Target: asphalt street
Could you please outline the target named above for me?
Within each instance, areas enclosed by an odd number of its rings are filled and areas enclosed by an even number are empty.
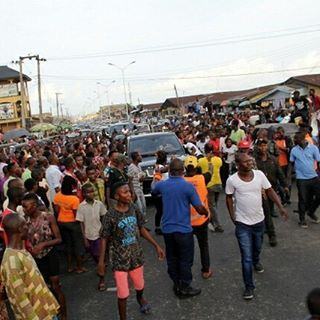
[[[158,261],[155,253],[152,247],[143,240],[143,244],[146,261],[145,266],[145,277],[146,283],[145,296],[152,305],[152,315],[143,315],[139,313],[133,289],[128,302],[128,319],[133,320],[143,319],[156,320],[185,320],[195,319],[199,320],[212,319],[228,320],[233,319],[260,320],[295,320],[304,319],[307,314],[305,306],[305,296],[313,288],[320,285],[319,281],[320,277],[320,225],[309,223],[309,229],[302,229],[298,227],[298,215],[292,211],[297,208],[296,194],[294,190],[292,204],[287,208],[289,212],[289,221],[285,222],[280,218],[274,218],[279,242],[278,247],[270,248],[266,236],[261,259],[265,269],[264,274],[255,274],[256,284],[255,298],[251,301],[247,302],[242,299],[243,286],[241,273],[240,254],[236,239],[234,235],[234,227],[229,218],[225,204],[225,198],[222,194],[218,207],[220,216],[225,232],[221,234],[210,232],[209,237],[211,258],[214,275],[210,280],[201,279],[199,251],[196,243],[195,260],[193,269],[194,279],[193,285],[202,288],[202,295],[191,299],[180,300],[173,295],[172,284],[166,272],[166,263]],[[111,290],[100,293],[97,289],[97,280],[94,264],[90,261],[86,264],[90,271],[81,275],[63,273],[62,284],[67,299],[69,319],[94,320],[100,320],[104,319],[113,320],[118,319],[116,292]],[[150,206],[148,210],[148,226],[153,229],[154,208]],[[109,269],[106,278],[108,287],[114,287],[112,274]],[[163,243],[162,236],[155,236],[159,242]]]

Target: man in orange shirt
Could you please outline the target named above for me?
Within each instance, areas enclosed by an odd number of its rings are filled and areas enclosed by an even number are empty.
[[[277,147],[279,154],[278,159],[278,163],[283,172],[285,176],[287,185],[288,185],[289,191],[291,190],[291,186],[292,180],[291,182],[292,167],[290,163],[289,162],[289,157],[290,151],[293,147],[293,143],[290,137],[286,136],[283,127],[278,127],[276,132],[275,133],[275,143]],[[281,199],[283,204],[289,204],[291,203],[290,198],[290,192],[285,194],[284,190],[280,188],[280,193]]]
[[[207,279],[211,277],[213,273],[210,268],[209,244],[208,243],[208,228],[209,216],[199,215],[195,209],[191,206],[191,222],[193,229],[193,233],[197,238],[200,251],[201,260],[202,268],[202,278]],[[188,156],[185,160],[185,165],[186,171],[185,180],[191,183],[195,188],[204,207],[209,211],[208,201],[207,197],[208,193],[206,186],[207,182],[204,175],[197,173],[197,168],[198,162],[196,156]],[[206,173],[207,180],[210,181],[211,175]]]

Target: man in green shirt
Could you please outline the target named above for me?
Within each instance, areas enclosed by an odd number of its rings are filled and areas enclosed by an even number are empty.
[[[240,129],[239,126],[239,121],[235,119],[235,120],[232,121],[232,125],[231,126],[232,130],[231,133],[230,138],[233,142],[237,144],[242,140],[245,138],[245,134],[244,130]]]

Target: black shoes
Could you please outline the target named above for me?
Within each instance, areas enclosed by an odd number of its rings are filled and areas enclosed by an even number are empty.
[[[264,268],[262,264],[260,262],[255,265],[254,266],[254,270],[258,273],[263,273],[264,272]]]
[[[243,299],[248,300],[252,300],[254,296],[254,290],[252,289],[245,289],[244,293],[243,294]]]
[[[163,235],[163,234],[160,227],[156,227],[155,229],[155,233],[158,235]]]
[[[271,236],[269,238],[269,243],[271,247],[273,247],[277,246],[277,239],[275,235]]]
[[[194,288],[190,286],[182,288],[183,287],[179,287],[176,285],[174,285],[173,290],[176,296],[180,298],[181,299],[190,298],[198,295],[201,293],[201,289]]]

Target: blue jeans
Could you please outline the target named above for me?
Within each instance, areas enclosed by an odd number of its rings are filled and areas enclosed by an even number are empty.
[[[259,263],[259,257],[261,250],[263,241],[264,229],[264,221],[253,225],[247,225],[236,221],[236,227],[235,232],[239,245],[241,254],[242,268],[243,278],[245,285],[246,289],[254,289],[255,287],[253,279],[253,266]]]
[[[193,232],[189,233],[173,232],[175,233],[164,233],[164,237],[166,248],[166,257],[167,261],[168,273],[174,284],[180,287],[187,287],[191,284],[192,280],[192,268],[194,256],[194,243]]]

